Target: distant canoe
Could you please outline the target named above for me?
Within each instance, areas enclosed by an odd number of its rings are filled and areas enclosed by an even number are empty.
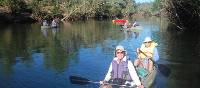
[[[124,31],[130,31],[135,32],[139,32],[143,30],[142,26],[137,26],[135,27],[127,28],[123,28]]]
[[[51,28],[51,26],[41,26],[41,29],[46,29]]]
[[[45,29],[52,28],[59,28],[59,26],[41,26],[41,29]]]
[[[59,26],[51,26],[51,28],[59,28]]]
[[[128,22],[128,20],[122,19],[115,19],[117,20],[112,20],[113,23],[117,24],[121,24],[121,25],[127,22]]]

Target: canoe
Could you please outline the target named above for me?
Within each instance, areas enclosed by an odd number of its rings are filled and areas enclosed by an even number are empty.
[[[51,28],[59,28],[59,26],[51,26]]]
[[[41,26],[41,29],[46,29],[51,28],[51,26]]]
[[[151,87],[156,77],[157,71],[157,69],[155,65],[154,68],[152,71],[147,74],[146,75],[146,76],[142,78],[143,77],[140,77],[141,81],[145,88],[147,88]],[[137,73],[139,69],[140,68],[136,68]]]
[[[128,20],[122,19],[115,19],[117,20],[112,20],[113,23],[122,25],[123,24],[127,22],[128,22]]]
[[[54,28],[59,28],[59,26],[41,26],[41,29],[45,29]]]
[[[122,30],[126,31],[137,32],[141,32],[143,30],[142,26],[135,26],[137,27],[126,28],[122,28]]]
[[[136,26],[136,27],[124,28],[122,29],[127,30],[133,30],[131,31],[138,30],[142,30],[143,29],[142,26]]]

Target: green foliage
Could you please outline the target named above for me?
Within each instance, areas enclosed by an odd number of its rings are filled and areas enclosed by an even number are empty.
[[[53,12],[52,10],[53,15],[61,14],[60,8],[58,4],[55,4],[53,7]]]
[[[131,0],[80,0],[76,1],[72,0],[69,0],[68,3],[67,2],[65,6],[66,6],[65,10],[66,9],[68,13],[73,12],[73,13],[69,15],[74,15],[78,13],[80,14],[78,15],[83,15],[87,14],[89,16],[96,16],[96,15],[100,16],[102,15],[111,17],[116,15],[119,14],[127,14],[131,12],[134,12],[134,2]]]
[[[0,0],[0,4],[8,3],[8,5],[13,13],[20,12],[27,8],[32,10],[34,16],[44,16],[41,14],[61,14],[68,17],[68,18],[75,17],[79,17],[84,16],[88,17],[103,16],[111,17],[115,16],[119,14],[123,15],[127,15],[136,11],[135,8],[135,2],[132,0],[29,0],[29,2],[26,0]]]
[[[136,3],[131,0],[122,0],[124,1],[123,5],[126,6],[122,9],[122,13],[127,14],[135,12],[135,7],[134,4]]]
[[[3,6],[7,5],[8,4],[8,0],[0,0],[0,5]]]
[[[199,23],[198,25],[200,18],[200,7],[199,5],[200,1],[198,0],[181,0],[183,1],[177,0],[169,0],[167,4],[167,7],[166,8],[168,12],[170,21],[174,24],[175,24],[181,27],[180,29],[183,28],[195,28],[195,26],[198,27]]]
[[[153,5],[153,3],[141,3],[137,5],[137,13],[144,16],[149,16],[153,14],[151,13],[153,13],[151,9],[152,9]]]
[[[33,0],[31,4],[30,3],[30,8],[32,8],[34,16],[35,15],[39,15],[40,11],[40,0]]]
[[[152,10],[154,11],[158,11],[166,7],[166,0],[155,0],[153,6]]]
[[[25,11],[27,8],[27,6],[25,2],[23,1],[25,0],[9,0],[9,6],[13,14],[14,13],[19,13]]]

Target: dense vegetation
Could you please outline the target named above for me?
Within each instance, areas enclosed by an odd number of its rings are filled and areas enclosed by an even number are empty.
[[[172,24],[174,24],[177,28],[179,30],[184,30],[188,29],[193,31],[197,29],[198,29],[200,21],[200,8],[199,4],[200,6],[200,1],[198,0],[155,0],[154,7],[154,9],[158,9],[157,10],[162,12],[164,9],[167,13],[167,15]]]
[[[121,17],[127,15],[129,15],[129,13],[134,13],[135,11],[135,2],[131,0],[0,0],[0,7],[5,9],[6,8],[8,9],[5,11],[4,12],[10,13],[15,16],[24,13],[30,13],[33,18],[38,20],[43,19],[49,19],[55,17],[53,16],[58,16],[62,18],[64,20],[69,20],[86,19],[89,17],[95,17],[99,18],[100,17],[104,18],[111,17]]]
[[[188,29],[194,31],[199,27],[200,15],[200,1],[198,0],[170,0],[168,3],[167,9],[168,7],[169,16],[170,20],[177,24],[177,25],[182,28],[178,28],[180,29]]]
[[[51,19],[55,16],[59,16],[62,20],[80,20],[91,18],[114,18],[120,18],[133,15],[134,14],[138,14],[141,16],[149,16],[153,14],[154,15],[159,15],[157,11],[159,7],[158,6],[160,1],[157,1],[155,5],[151,3],[144,3],[136,4],[134,0],[0,0],[0,8],[1,12],[7,13],[11,15],[10,19],[13,16],[16,17],[10,20],[18,21],[27,16],[32,18],[36,20],[47,19]],[[151,7],[154,6],[154,8]]]
[[[173,24],[180,30],[192,27],[197,27],[195,28],[199,27],[194,25],[199,25],[200,15],[200,7],[199,5],[200,1],[198,0],[155,0],[154,3],[146,3],[136,4],[134,0],[0,0],[0,20],[7,21],[12,21],[16,22],[21,21],[29,21],[46,19],[50,19],[50,20],[56,16],[63,20],[82,20],[90,18],[113,18],[117,17],[120,18],[125,16],[129,16],[135,14],[142,16],[150,16],[152,15],[159,16],[163,15],[168,16],[172,24]]]

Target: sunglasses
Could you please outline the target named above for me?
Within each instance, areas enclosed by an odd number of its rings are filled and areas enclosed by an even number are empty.
[[[151,43],[151,41],[147,42],[143,42],[146,43]]]
[[[116,54],[124,54],[124,51],[120,52],[116,52]]]

